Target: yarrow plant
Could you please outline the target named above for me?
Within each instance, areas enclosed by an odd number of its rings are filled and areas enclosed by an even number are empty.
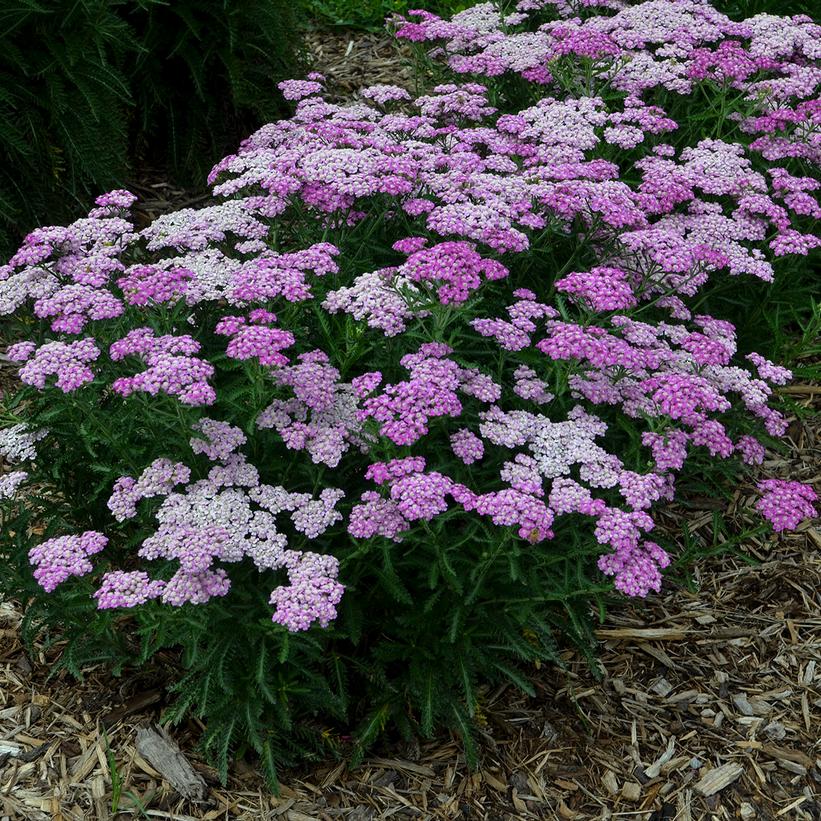
[[[469,747],[478,684],[504,678],[528,689],[517,663],[556,659],[556,638],[588,643],[591,610],[613,593],[642,598],[661,589],[676,543],[654,515],[694,473],[721,481],[733,465],[761,465],[765,447],[788,427],[773,390],[791,379],[790,370],[745,347],[729,317],[708,312],[728,291],[776,288],[787,257],[798,270],[816,246],[818,129],[819,29],[809,18],[762,15],[738,23],[696,0],[574,3],[523,0],[509,14],[486,2],[446,20],[418,10],[398,26],[396,36],[421,44],[447,80],[415,99],[402,87],[374,85],[348,106],[327,102],[321,74],[280,85],[295,115],[261,128],[210,173],[217,205],[173,212],[138,231],[128,217],[135,197],[122,190],[103,195],[85,220],[34,231],[0,272],[0,309],[7,320],[22,389],[9,403],[0,454],[27,467],[0,477],[3,516],[15,537],[5,574],[8,591],[31,600],[36,624],[75,623],[71,654],[147,659],[164,647],[179,648],[184,671],[170,719],[196,712],[207,720],[205,744],[225,768],[229,751],[246,738],[273,780],[275,765],[330,742],[318,722],[360,720],[359,751],[391,722],[407,735],[453,725]],[[778,532],[815,514],[812,488],[776,478],[761,481],[757,509]],[[25,524],[36,512],[26,487],[52,488],[45,540]],[[688,121],[695,98],[714,106],[711,120]],[[295,718],[307,729],[293,742]]]

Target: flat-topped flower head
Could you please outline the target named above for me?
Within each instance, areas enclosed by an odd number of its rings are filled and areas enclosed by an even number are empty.
[[[794,530],[805,519],[812,519],[817,515],[814,504],[818,498],[814,488],[802,482],[771,479],[759,482],[757,486],[764,496],[756,502],[756,507],[764,518],[771,523],[774,531]]]
[[[208,381],[215,374],[215,368],[210,362],[192,355],[200,351],[202,345],[189,335],[168,335],[156,336],[152,328],[137,328],[110,346],[111,360],[118,361],[133,357],[143,361],[147,367],[134,376],[117,378],[112,384],[113,390],[126,398],[135,392],[143,392],[153,396],[162,393],[177,397],[181,403],[193,406],[213,404],[216,398],[215,391]]]
[[[14,471],[0,475],[0,500],[14,497],[23,483],[28,479],[29,474],[25,471]]]
[[[17,361],[25,361],[18,374],[21,381],[40,390],[44,390],[50,377],[56,377],[54,384],[64,393],[70,393],[93,381],[96,375],[90,365],[100,357],[100,351],[93,338],[88,337],[74,342],[66,343],[57,341],[45,343],[39,347],[15,347],[11,357]]]
[[[33,576],[46,592],[51,592],[58,586],[73,576],[82,576],[92,572],[93,568],[90,557],[102,551],[108,543],[108,539],[104,534],[94,531],[86,531],[79,535],[68,535],[48,539],[29,551],[29,561],[35,568]]]

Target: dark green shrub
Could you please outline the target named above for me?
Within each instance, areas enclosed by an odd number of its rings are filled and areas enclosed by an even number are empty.
[[[90,195],[122,182],[138,157],[169,168],[181,182],[202,181],[205,171],[245,133],[282,113],[274,83],[297,72],[299,2],[250,0],[198,2],[153,0],[23,0],[0,11],[0,248],[4,252],[34,225],[79,216],[90,204]]]
[[[169,166],[180,177],[201,183],[214,162],[260,124],[282,116],[286,112],[275,83],[298,73],[300,0],[211,0],[207,2],[148,0],[122,0],[123,14],[141,47],[131,68],[131,91],[135,107],[136,149],[149,154],[149,159]]]
[[[107,0],[56,0],[40,3],[33,0],[24,0],[0,12],[0,243],[7,251],[13,236],[38,223],[79,210],[89,187],[104,187],[122,177],[126,167],[129,110],[131,99],[125,68],[127,56],[136,52],[137,44],[129,27]]]

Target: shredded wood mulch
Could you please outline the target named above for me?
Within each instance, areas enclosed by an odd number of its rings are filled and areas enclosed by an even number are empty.
[[[251,765],[237,761],[225,787],[195,751],[200,728],[195,722],[168,732],[158,729],[169,673],[163,664],[115,678],[103,669],[91,669],[80,683],[63,674],[48,678],[57,647],[28,655],[19,641],[20,611],[12,602],[0,603],[0,821],[78,821],[137,818],[209,821],[225,819],[302,821],[444,819],[503,821],[524,819],[678,821],[709,819],[819,821],[821,810],[821,531],[807,522],[794,534],[746,539],[741,548],[758,566],[728,554],[700,562],[693,589],[668,584],[662,594],[613,608],[598,633],[601,644],[598,675],[572,650],[564,654],[566,669],[531,669],[529,677],[538,694],[532,698],[506,688],[486,693],[482,716],[482,764],[476,772],[467,767],[457,739],[442,738],[412,746],[385,744],[355,770],[341,760],[284,774],[281,795],[273,797]],[[410,75],[399,76],[396,46],[382,35],[315,34],[310,46],[333,85],[346,93],[371,82],[395,82],[412,88]],[[686,520],[693,540],[713,546],[712,518],[718,510],[736,533],[748,527],[754,486],[745,483],[727,505],[714,499],[692,500],[688,506],[671,506],[664,514],[672,533]],[[789,457],[773,454],[763,468],[767,475],[813,482],[821,491],[821,419],[817,415],[791,424]],[[206,197],[173,188],[160,180],[142,183],[145,220],[174,207],[200,204]],[[799,404],[821,410],[821,388],[798,385],[786,389]]]
[[[415,89],[416,78],[412,63],[412,51],[408,45],[390,36],[385,32],[368,33],[359,31],[342,30],[318,30],[309,32],[306,38],[306,45],[310,61],[314,68],[325,75],[329,99],[335,102],[350,100],[359,89],[373,84],[382,83],[402,86],[413,93]]]

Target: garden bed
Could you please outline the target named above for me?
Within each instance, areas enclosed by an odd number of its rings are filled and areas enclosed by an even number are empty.
[[[761,477],[745,477],[728,506],[717,498],[682,496],[655,511],[657,530],[674,535],[685,520],[698,553],[716,555],[698,564],[693,590],[670,578],[661,593],[609,607],[606,623],[598,630],[600,678],[576,651],[562,650],[565,670],[529,665],[525,673],[537,695],[528,698],[510,685],[482,691],[477,712],[482,760],[479,769],[468,768],[458,737],[411,744],[382,739],[358,767],[345,763],[349,739],[328,728],[344,757],[279,772],[283,790],[275,798],[249,759],[233,763],[226,786],[195,750],[204,726],[190,717],[169,732],[202,784],[202,798],[184,799],[177,779],[141,747],[137,734],[159,722],[178,660],[172,651],[160,651],[141,669],[118,678],[91,666],[80,685],[64,671],[48,678],[62,649],[59,644],[27,654],[19,641],[20,612],[10,603],[0,604],[0,819],[168,818],[173,819],[374,819],[638,819],[644,821],[795,818],[804,821],[821,818],[821,748],[818,743],[821,669],[821,533],[808,521],[792,534],[754,536],[737,545],[756,565],[728,551],[724,540],[751,527],[756,478],[779,476],[819,486],[821,431],[818,413],[821,388],[799,383],[782,389],[807,412],[788,421],[789,458],[768,450]],[[342,101],[367,82],[397,82],[413,89],[413,73],[399,66],[403,50],[382,35],[316,34],[309,42],[332,89],[328,99]],[[165,211],[204,205],[208,195],[180,190],[152,178],[137,185],[136,225],[141,229]],[[726,525],[714,531],[717,515]]]

